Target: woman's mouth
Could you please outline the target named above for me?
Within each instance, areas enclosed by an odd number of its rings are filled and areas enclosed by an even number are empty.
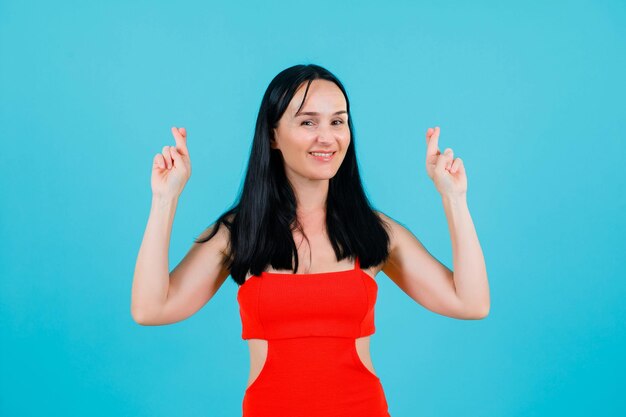
[[[330,161],[333,157],[335,153],[336,152],[309,152],[309,156],[310,155],[316,160],[325,162]]]

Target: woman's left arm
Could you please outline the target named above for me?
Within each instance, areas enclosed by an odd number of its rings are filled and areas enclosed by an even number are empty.
[[[427,146],[426,159],[427,172],[441,195],[451,237],[453,256],[453,272],[431,255],[421,243],[408,229],[381,213],[381,217],[391,228],[391,242],[390,255],[382,270],[409,296],[432,311],[451,317],[465,319],[481,319],[488,315],[490,307],[490,296],[485,261],[469,211],[466,198],[467,184],[466,172],[462,160],[458,158],[454,159],[452,149],[447,148],[442,155],[438,148],[439,128],[428,128],[426,135]]]
[[[478,318],[483,318],[488,315],[490,307],[490,296],[485,261],[477,235],[468,207],[466,197],[461,195],[457,197],[444,195],[442,198],[444,210],[446,215],[452,244],[453,262],[453,277],[456,294],[469,315]]]
[[[459,158],[454,158],[452,148],[446,148],[442,155],[439,150],[438,144],[440,128],[436,127],[427,129],[426,136],[426,169],[429,176],[433,181],[442,198],[451,238],[453,255],[454,283],[457,296],[471,316],[482,318],[488,314],[490,306],[489,288],[484,258],[476,232],[469,211],[467,203],[467,176],[463,161]]]

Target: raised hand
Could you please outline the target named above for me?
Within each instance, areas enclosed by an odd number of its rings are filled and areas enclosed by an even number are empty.
[[[443,154],[439,151],[438,144],[440,129],[439,127],[427,128],[426,137],[427,148],[426,155],[426,169],[429,176],[433,181],[438,191],[441,195],[454,196],[464,195],[467,190],[467,181],[466,172],[461,158],[454,158],[452,148],[446,148]]]
[[[151,178],[151,184],[153,195],[162,197],[173,198],[178,198],[191,174],[191,163],[187,146],[187,136],[185,128],[180,128],[172,127],[171,131],[174,137],[176,146],[164,146],[161,153],[156,154],[153,159],[152,173]]]

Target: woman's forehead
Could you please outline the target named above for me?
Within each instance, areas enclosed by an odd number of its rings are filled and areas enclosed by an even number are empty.
[[[298,89],[294,95],[289,105],[290,114],[295,117],[299,108],[300,110],[298,114],[305,112],[312,112],[327,113],[331,114],[341,110],[347,110],[345,97],[339,87],[334,83],[330,81],[317,79],[312,81],[307,92],[306,90],[307,82],[304,82]],[[301,102],[305,98],[304,104]]]

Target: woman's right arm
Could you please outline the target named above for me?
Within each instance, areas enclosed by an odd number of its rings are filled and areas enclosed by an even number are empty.
[[[229,241],[229,231],[223,224],[212,239],[203,243],[193,243],[192,247],[178,265],[169,274],[168,257],[170,237],[177,201],[153,198],[151,212],[136,263],[132,289],[131,313],[134,320],[141,325],[161,325],[174,323],[188,318],[200,309],[211,299],[228,277],[229,272],[225,265],[226,254]],[[216,225],[211,225],[201,236],[209,234]]]
[[[137,259],[133,280],[131,298],[131,315],[136,322],[143,325],[159,325],[173,323],[189,317],[208,302],[230,273],[224,266],[225,255],[229,241],[228,229],[222,226],[215,236],[207,242],[199,244],[195,242],[187,254],[170,274],[168,262],[170,237],[178,199],[191,173],[191,166],[186,141],[186,129],[171,128],[177,144],[175,147],[164,146],[162,153],[154,156],[151,182],[153,194],[150,214]],[[205,231],[210,232],[214,224]]]
[[[146,324],[153,321],[167,299],[170,278],[168,262],[170,237],[178,198],[170,198],[153,195],[150,214],[136,262],[132,286],[131,313],[134,320],[140,324]]]

